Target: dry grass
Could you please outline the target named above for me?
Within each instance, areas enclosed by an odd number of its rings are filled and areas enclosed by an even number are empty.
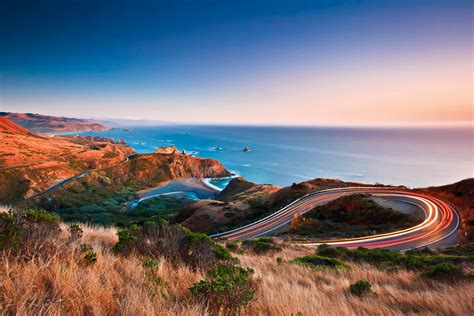
[[[300,312],[304,315],[394,315],[420,314],[453,315],[472,315],[474,308],[472,304],[473,283],[464,283],[450,284],[432,281],[421,280],[416,273],[405,271],[390,273],[385,272],[368,265],[358,265],[352,264],[350,271],[324,270],[317,271],[304,267],[285,262],[278,264],[276,260],[277,256],[259,256],[246,255],[239,257],[243,266],[252,266],[261,281],[261,286],[255,303],[251,306],[249,313],[254,314],[277,315],[289,315]],[[370,281],[377,296],[362,298],[354,297],[348,293],[348,286],[359,279],[365,279]],[[301,256],[308,253],[308,249],[294,248],[285,251],[281,256],[286,260],[290,260],[297,256]]]
[[[90,314],[103,315],[107,314],[134,315],[202,315],[207,313],[205,305],[191,298],[187,289],[204,275],[200,272],[195,272],[184,266],[175,266],[162,258],[157,268],[147,268],[143,266],[144,260],[137,257],[124,258],[111,252],[111,246],[117,241],[113,229],[85,227],[82,242],[92,243],[98,258],[97,264],[87,265],[77,253],[71,250],[46,262],[33,261],[22,263],[6,257],[0,258],[0,309],[2,314],[36,315],[45,314],[66,314],[77,315]],[[246,315],[289,315],[300,312],[304,315],[350,315],[359,314],[382,315],[402,315],[418,313],[444,315],[468,315],[474,312],[472,304],[473,283],[461,283],[451,284],[421,280],[414,272],[387,273],[365,265],[352,265],[352,269],[346,272],[325,270],[317,271],[289,263],[278,263],[276,258],[281,257],[286,260],[308,253],[311,249],[288,247],[280,254],[259,256],[247,254],[239,256],[242,265],[253,268],[260,280],[256,300],[240,312]],[[374,297],[359,298],[349,295],[347,289],[350,284],[361,278],[369,280],[378,296]]]

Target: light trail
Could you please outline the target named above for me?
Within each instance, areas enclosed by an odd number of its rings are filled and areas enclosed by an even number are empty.
[[[459,217],[455,210],[446,203],[436,198],[427,195],[390,188],[378,187],[347,187],[317,191],[308,194],[264,218],[244,226],[222,233],[211,235],[212,238],[227,240],[245,239],[267,235],[287,225],[298,215],[302,215],[317,206],[327,203],[340,197],[356,193],[367,194],[383,198],[391,198],[415,205],[423,210],[425,216],[422,222],[412,227],[393,232],[362,237],[325,240],[320,240],[312,242],[300,242],[300,244],[315,246],[325,243],[334,246],[341,246],[352,248],[363,246],[367,248],[386,247],[401,250],[405,250],[427,246],[451,236],[459,227]]]

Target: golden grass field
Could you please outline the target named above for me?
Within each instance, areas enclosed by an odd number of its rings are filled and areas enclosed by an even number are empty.
[[[0,314],[9,315],[210,315],[204,302],[195,301],[187,289],[195,282],[203,278],[204,274],[199,271],[191,271],[187,266],[176,266],[162,258],[156,268],[143,266],[144,259],[134,256],[128,258],[113,253],[111,248],[116,242],[115,230],[96,227],[83,227],[84,232],[80,242],[92,243],[97,256],[97,263],[90,265],[84,264],[72,249],[70,244],[58,242],[57,254],[45,262],[34,260],[22,263],[3,255],[0,261]],[[414,314],[437,315],[472,315],[474,310],[472,299],[474,284],[470,282],[447,283],[422,279],[414,272],[400,271],[392,273],[385,272],[368,265],[351,264],[350,271],[328,270],[314,270],[287,262],[295,257],[315,250],[287,245],[282,252],[271,255],[238,254],[242,266],[254,268],[258,284],[256,300],[240,311],[241,315],[401,315]],[[350,295],[347,286],[359,279],[368,279],[377,295],[360,298]],[[68,231],[64,229],[64,241]]]

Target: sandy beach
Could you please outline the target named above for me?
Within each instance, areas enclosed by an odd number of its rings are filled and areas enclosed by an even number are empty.
[[[148,189],[137,192],[141,199],[146,199],[155,196],[163,194],[167,194],[180,192],[193,193],[199,199],[207,199],[212,197],[220,192],[216,189],[211,187],[201,178],[184,178],[180,179],[177,179],[164,182],[158,187]]]

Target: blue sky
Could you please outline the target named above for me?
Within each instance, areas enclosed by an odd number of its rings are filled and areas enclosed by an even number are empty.
[[[472,5],[466,1],[117,1],[3,1],[0,16],[0,101],[1,110],[87,117],[138,118],[177,121],[272,124],[324,124],[391,123],[411,121],[460,121],[472,119],[472,76],[470,72],[472,48]],[[376,107],[386,108],[386,115],[373,115]],[[370,115],[360,115],[361,109]]]

